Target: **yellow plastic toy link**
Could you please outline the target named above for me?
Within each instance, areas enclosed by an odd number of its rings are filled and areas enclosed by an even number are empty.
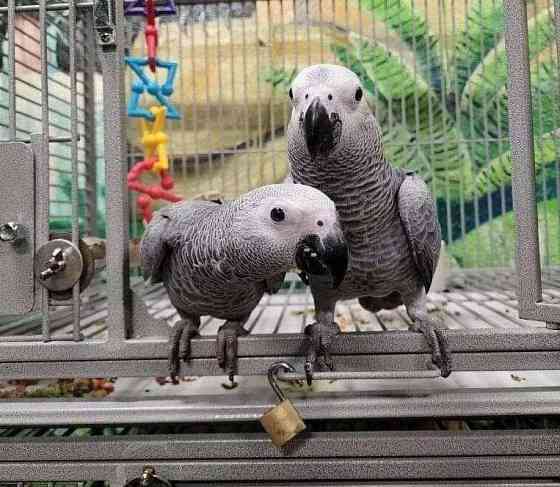
[[[166,108],[162,106],[155,106],[150,108],[150,112],[154,115],[155,119],[151,126],[145,119],[141,119],[141,132],[142,130],[141,142],[145,149],[145,159],[152,158],[157,151],[157,160],[152,169],[154,172],[158,173],[169,170],[167,145],[168,141],[168,137],[165,131],[166,115]]]

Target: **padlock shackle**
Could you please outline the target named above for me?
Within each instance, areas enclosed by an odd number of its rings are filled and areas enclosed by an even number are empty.
[[[275,362],[269,367],[267,376],[270,385],[280,401],[284,401],[286,399],[284,393],[278,385],[276,381],[276,376],[279,370],[295,373],[295,368],[290,364],[286,362]]]

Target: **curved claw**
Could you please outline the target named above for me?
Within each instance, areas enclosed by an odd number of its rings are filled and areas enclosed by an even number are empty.
[[[230,385],[223,385],[227,389],[232,389],[238,386],[236,382],[235,384],[234,378],[236,371],[237,354],[238,344],[237,340],[238,336],[249,334],[242,326],[241,323],[235,322],[227,322],[218,329],[217,344],[217,357],[219,366],[224,370],[230,381]]]
[[[313,377],[313,363],[309,361],[306,361],[304,366],[306,378],[307,385],[310,386],[312,385]]]
[[[179,384],[178,376],[180,371],[180,360],[188,361],[190,354],[190,342],[193,337],[198,335],[198,327],[196,322],[193,322],[187,319],[184,319],[176,324],[171,339],[171,346],[169,355],[168,366],[169,373],[172,383],[175,385]]]
[[[452,357],[449,348],[447,337],[442,331],[430,322],[423,321],[414,324],[414,330],[422,333],[426,339],[432,351],[432,361],[441,371],[441,376],[445,378],[451,374],[452,370]]]
[[[232,372],[228,375],[229,383],[222,383],[222,387],[228,390],[232,390],[238,387],[239,383],[235,382],[234,378],[235,374]]]
[[[440,362],[436,364],[440,367],[442,377],[447,378],[451,374],[452,370],[452,356],[449,350],[449,346],[448,342],[447,337],[440,329],[434,327],[434,332],[438,340],[440,348],[440,352],[439,361]]]

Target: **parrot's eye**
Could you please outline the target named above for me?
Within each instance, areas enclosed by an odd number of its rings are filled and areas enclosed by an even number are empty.
[[[279,208],[273,208],[271,211],[270,215],[272,220],[276,222],[281,222],[285,220],[285,213],[283,209]]]
[[[289,94],[288,92],[290,99],[294,100],[293,99],[293,91],[290,87],[289,92]]]
[[[362,99],[363,93],[362,89],[360,88],[358,88],[355,94],[355,97],[356,101],[360,101]]]
[[[317,223],[318,226],[323,226],[324,224],[322,220],[318,220]]]

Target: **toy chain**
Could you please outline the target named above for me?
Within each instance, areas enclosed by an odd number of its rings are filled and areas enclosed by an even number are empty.
[[[173,193],[174,181],[169,172],[169,160],[167,147],[169,139],[165,131],[166,119],[179,119],[180,115],[170,102],[169,98],[173,93],[177,66],[177,62],[160,60],[157,56],[158,36],[156,17],[160,15],[176,15],[176,7],[172,0],[167,0],[164,4],[156,5],[155,0],[125,0],[125,15],[141,15],[146,18],[145,37],[147,48],[147,58],[126,57],[125,62],[138,78],[133,83],[127,113],[129,117],[140,118],[141,137],[140,141],[144,148],[144,159],[133,166],[128,173],[128,186],[130,190],[138,192],[137,204],[145,222],[150,222],[153,213],[152,208],[153,200],[163,200],[171,202],[182,201],[181,197]],[[142,173],[151,171],[160,177],[159,185],[148,186],[141,181]],[[139,105],[144,94],[154,98],[157,104],[147,109]],[[165,70],[167,74],[164,83],[160,84],[154,75],[160,70]],[[147,66],[151,72],[152,76],[144,70]]]

